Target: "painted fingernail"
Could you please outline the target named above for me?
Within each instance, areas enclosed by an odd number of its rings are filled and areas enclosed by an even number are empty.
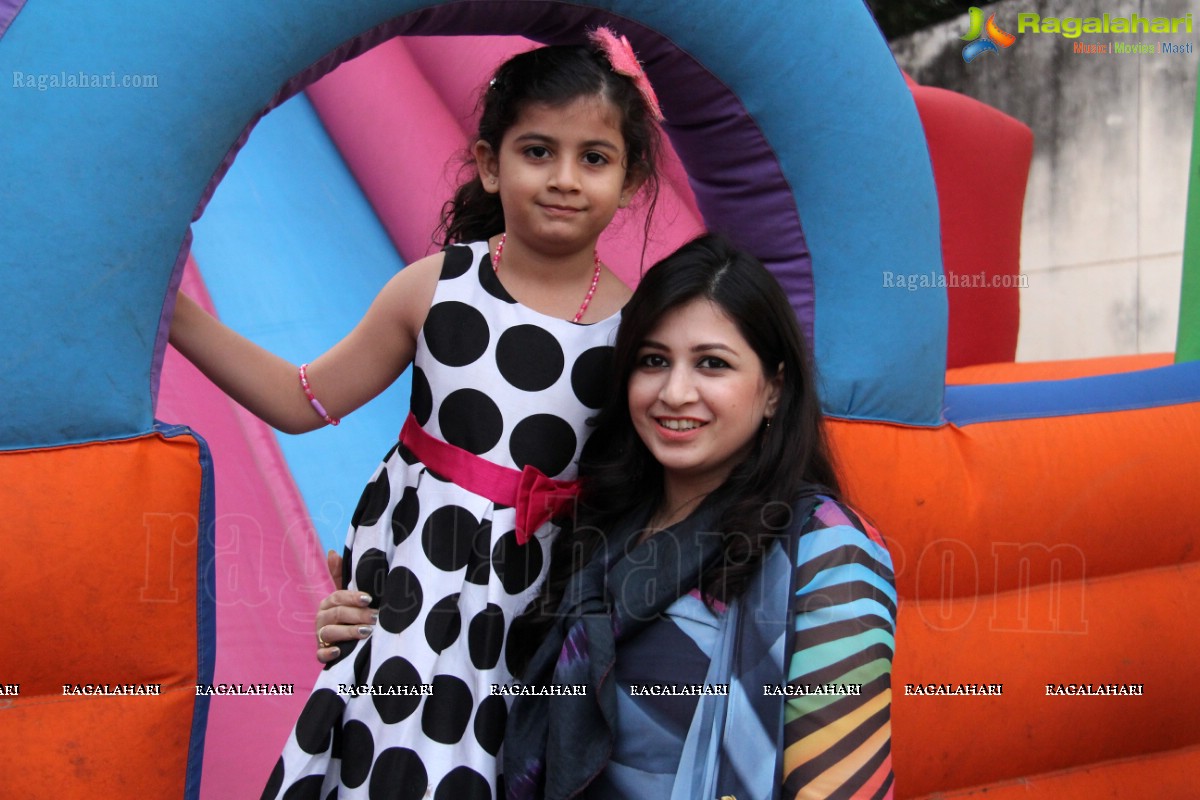
[[[359,601],[361,605],[365,607],[370,605],[372,598],[369,594],[361,594],[359,597]]]
[[[371,615],[372,624],[373,623],[378,623],[379,617],[379,613],[374,611]]]
[[[371,635],[373,631],[373,626],[361,626],[358,628],[358,632],[361,638],[365,638]]]

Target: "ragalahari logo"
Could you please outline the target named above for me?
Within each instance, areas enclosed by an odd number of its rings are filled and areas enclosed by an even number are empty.
[[[964,61],[969,63],[984,52],[999,52],[999,48],[1007,48],[1013,44],[1016,39],[1015,35],[1005,32],[996,25],[994,13],[988,16],[985,24],[983,11],[977,7],[970,7],[969,12],[970,25],[968,33],[959,38],[969,42],[963,49],[962,54]]]

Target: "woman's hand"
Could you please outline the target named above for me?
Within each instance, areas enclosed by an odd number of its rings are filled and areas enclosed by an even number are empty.
[[[318,643],[317,658],[321,663],[327,663],[338,657],[341,651],[336,645],[340,642],[365,639],[370,636],[378,617],[377,612],[370,608],[371,596],[363,592],[341,589],[342,558],[332,550],[327,553],[327,564],[336,590],[321,601],[315,622]]]

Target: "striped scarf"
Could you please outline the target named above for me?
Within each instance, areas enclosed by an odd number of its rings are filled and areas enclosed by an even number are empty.
[[[614,669],[617,643],[643,629],[680,597],[699,586],[705,569],[715,566],[722,557],[722,535],[713,532],[718,509],[707,501],[691,517],[631,548],[649,514],[626,521],[569,582],[559,609],[559,619],[528,665],[526,683],[532,687],[586,685],[586,694],[519,696],[510,711],[504,749],[504,776],[507,800],[567,800],[580,797],[607,766],[617,725]],[[795,540],[819,499],[810,494],[794,505],[790,537],[769,548],[760,568],[738,600],[731,603],[723,616],[721,637],[706,682],[729,684],[729,697],[702,697],[683,753],[673,798],[714,800],[721,796],[760,800],[778,796],[781,779],[783,704],[779,697],[764,697],[763,685],[782,685],[786,680],[784,663]]]

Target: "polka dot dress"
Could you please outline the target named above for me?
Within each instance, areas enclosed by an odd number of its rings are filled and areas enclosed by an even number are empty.
[[[390,451],[364,491],[353,518],[346,551],[347,585],[374,595],[380,618],[373,636],[350,647],[321,674],[264,791],[263,798],[335,798],[471,800],[503,796],[496,769],[508,711],[505,698],[491,695],[491,685],[511,680],[505,647],[509,623],[529,604],[545,576],[553,526],[546,525],[523,546],[516,543],[514,510],[469,492],[426,468],[407,447],[399,444]],[[425,432],[494,463],[517,470],[531,464],[552,478],[572,479],[588,420],[599,408],[619,315],[589,326],[545,316],[513,301],[494,274],[486,242],[450,247],[414,358],[411,411]],[[401,687],[385,694],[346,691],[354,686]]]

